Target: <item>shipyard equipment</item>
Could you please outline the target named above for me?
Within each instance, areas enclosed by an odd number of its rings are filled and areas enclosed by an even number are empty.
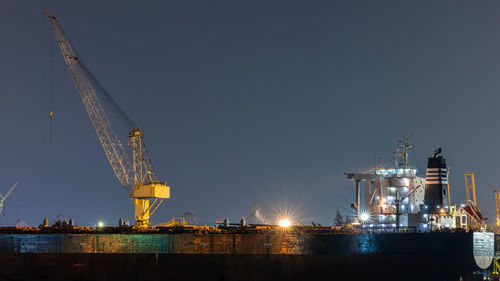
[[[497,281],[499,277],[500,279],[500,265],[498,261],[498,258],[494,258],[493,261],[493,270],[490,275],[490,278],[498,278],[496,279]],[[497,194],[499,192],[495,190],[495,194]]]
[[[171,221],[166,222],[158,224],[158,226],[165,227],[177,227],[182,226],[180,227],[188,226],[188,224],[185,218],[183,217],[175,217],[171,219]]]
[[[471,217],[475,223],[475,228],[479,230],[480,229],[485,229],[486,227],[486,220],[487,220],[482,214],[480,210],[471,200],[467,200],[466,202],[466,206],[463,208],[465,212],[467,212]]]
[[[143,131],[136,126],[104,89],[99,81],[90,73],[76,53],[56,18],[45,10],[44,13],[50,20],[55,38],[60,48],[69,71],[108,159],[115,174],[120,182],[126,189],[135,206],[135,213],[136,225],[142,227],[148,226],[150,217],[165,199],[170,197],[170,188],[164,181],[159,181],[145,145]],[[132,160],[131,162],[117,134],[113,129],[103,106],[98,98],[97,94],[110,106],[113,111],[130,129],[129,142],[132,149]]]
[[[466,192],[466,200],[468,201],[470,200],[475,204],[473,205],[477,205],[476,197],[475,186],[474,174],[472,173],[467,173],[465,174]],[[473,190],[471,191],[473,198],[473,200],[471,200],[470,196],[470,190]]]
[[[475,220],[475,226],[478,230],[486,227],[486,219],[481,212],[477,205],[476,197],[475,182],[474,173],[465,173],[466,195],[466,207],[463,209]]]

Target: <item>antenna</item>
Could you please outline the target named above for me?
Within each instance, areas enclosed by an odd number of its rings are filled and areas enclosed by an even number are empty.
[[[408,150],[414,149],[414,146],[410,137],[404,135],[403,139],[399,140],[398,142],[398,146],[399,148],[395,150],[394,154],[395,162],[396,167],[406,169],[410,168],[408,158]],[[401,162],[397,161],[400,160],[397,158],[401,158]]]

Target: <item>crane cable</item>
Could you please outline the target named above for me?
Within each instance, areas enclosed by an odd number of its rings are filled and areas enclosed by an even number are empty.
[[[49,79],[48,83],[49,89],[48,88],[49,94],[49,104],[48,102],[49,110],[49,144],[52,144],[52,136],[53,108],[53,48],[53,43],[50,43],[51,42],[49,39],[49,44],[50,44],[49,49]]]
[[[129,131],[133,129],[137,128],[137,126],[125,112],[121,108],[106,90],[102,85],[100,81],[95,77],[80,57],[78,52],[74,45],[71,41],[69,37],[67,37],[61,29],[66,39],[73,50],[74,53],[77,58],[77,64],[79,64],[81,68],[94,86],[96,86],[96,92],[101,99],[109,108],[112,112],[125,126]],[[49,113],[52,114],[52,111]]]
[[[49,118],[49,144],[52,143],[53,113],[53,45],[52,41],[50,39],[51,35],[50,24],[47,30],[47,41],[45,37],[46,36],[42,36],[41,65],[41,119],[41,146],[44,147],[45,133],[47,129],[45,126],[46,111],[48,108]],[[48,59],[47,56],[47,51],[48,53]]]
[[[137,125],[130,118],[121,108],[106,90],[102,85],[100,81],[96,78],[79,57],[78,62],[89,79],[91,83],[95,85],[97,89],[97,93],[101,98],[108,106],[116,117],[122,121],[129,130],[137,128]]]

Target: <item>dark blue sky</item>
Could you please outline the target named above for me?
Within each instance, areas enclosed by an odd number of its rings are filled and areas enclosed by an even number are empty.
[[[471,171],[476,174],[478,203],[493,223],[495,219],[493,188],[499,188],[500,88],[500,3],[495,1],[147,1],[54,1],[1,1],[0,6],[0,84],[1,171],[0,186],[7,187],[18,180],[20,184],[8,200],[0,224],[13,224],[19,216],[31,225],[38,225],[45,216],[52,220],[58,213],[74,218],[77,224],[93,224],[100,219],[115,225],[120,216],[133,220],[133,206],[110,167],[49,30],[48,19],[42,15],[42,7],[55,14],[87,65],[120,105],[145,132],[148,147],[159,176],[172,186],[172,196],[153,218],[154,222],[166,221],[192,209],[205,224],[228,215],[233,221],[249,214],[250,204],[259,203],[272,218],[274,210],[285,208],[295,212],[297,218],[307,223],[313,220],[325,224],[331,223],[337,207],[345,214],[352,214],[353,184],[344,178],[344,172],[368,170],[375,164],[376,155],[381,154],[384,163],[390,164],[395,143],[405,134],[412,134],[416,147],[410,159],[425,174],[426,157],[439,145],[452,166],[452,202],[465,201],[464,172]],[[54,111],[52,144],[48,145],[48,113],[50,102]],[[123,137],[128,133],[118,123],[116,129]],[[52,80],[52,96],[48,93]]]

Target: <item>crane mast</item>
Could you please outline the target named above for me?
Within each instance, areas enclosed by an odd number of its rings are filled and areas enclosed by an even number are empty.
[[[98,97],[95,90],[92,75],[79,59],[55,16],[45,11],[44,12],[49,18],[55,38],[60,48],[69,71],[79,94],[112,168],[117,178],[127,191],[135,206],[135,213],[136,225],[142,227],[148,226],[150,217],[157,209],[163,200],[170,197],[170,189],[165,182],[159,181],[144,143],[143,132],[134,126],[129,135],[129,144],[132,148],[132,163],[130,160],[117,134],[112,127],[111,122]],[[126,115],[119,109],[121,115]],[[153,199],[151,205],[149,199]]]
[[[495,189],[494,192],[495,201],[496,217],[496,225],[499,226],[500,226],[500,193],[499,191]]]

